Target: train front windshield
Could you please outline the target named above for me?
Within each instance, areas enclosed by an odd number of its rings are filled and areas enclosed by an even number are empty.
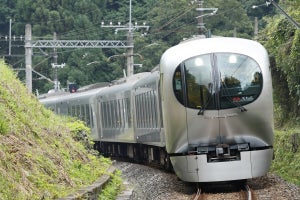
[[[179,102],[189,108],[211,110],[224,109],[238,107],[251,103],[260,95],[263,83],[261,70],[257,62],[248,56],[232,53],[216,53],[214,54],[206,54],[191,58],[181,63],[177,68],[174,74],[173,81],[173,87],[175,95]]]

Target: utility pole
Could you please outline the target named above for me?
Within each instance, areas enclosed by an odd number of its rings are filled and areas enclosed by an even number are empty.
[[[54,83],[55,81],[54,88],[55,92],[57,92],[59,87],[58,84],[58,76],[57,78],[58,74],[57,75],[58,71],[56,66],[58,66],[57,63],[57,51],[55,47],[53,50],[53,59],[52,68],[54,68],[54,78],[55,76]],[[57,38],[56,37],[56,32],[54,32],[53,37],[54,42]]]
[[[54,54],[53,52],[53,63],[51,64],[53,69],[54,69],[54,89],[56,93],[59,90],[60,86],[60,82],[58,80],[58,68],[63,68],[65,65],[65,63],[58,65],[57,62],[58,57],[57,53],[57,49],[55,47],[53,50]],[[57,32],[54,32],[53,39],[55,41],[57,40],[56,33]]]
[[[129,5],[129,21],[127,25],[121,25],[120,21],[119,23],[118,21],[118,25],[113,25],[111,21],[109,25],[104,25],[104,22],[101,23],[101,27],[104,27],[115,28],[115,33],[116,33],[120,30],[127,30],[127,46],[128,46],[126,55],[127,61],[127,76],[130,76],[134,74],[134,63],[133,56],[135,55],[133,52],[134,43],[133,36],[133,32],[136,30],[143,28],[147,31],[149,30],[149,26],[146,26],[146,24],[144,22],[143,25],[137,25],[137,23],[136,22],[133,26],[132,21],[132,15],[131,17],[132,5],[131,0],[130,0]]]
[[[203,22],[203,16],[202,18],[203,12],[203,3],[205,2],[200,0],[198,3],[199,7],[197,10],[198,10],[200,15],[201,16],[197,17],[198,25],[197,23],[198,33],[200,35],[204,35],[205,29],[205,24]]]
[[[198,34],[201,36],[205,35],[205,23],[203,21],[203,17],[206,16],[210,16],[215,15],[218,9],[219,8],[205,8],[203,7],[204,1],[200,0],[198,0],[198,5],[199,7],[195,9],[198,11],[199,11],[199,16],[196,17],[196,18],[198,22],[197,26],[198,30]],[[209,13],[204,13],[204,11],[212,11]]]
[[[27,24],[25,28],[25,61],[26,79],[26,86],[29,93],[32,93],[32,44],[31,42],[32,38],[31,25]]]
[[[9,56],[11,56],[11,37],[12,39],[11,34],[11,29],[12,23],[12,19],[10,19],[9,26]]]
[[[60,82],[58,80],[58,68],[63,68],[65,65],[65,63],[59,65],[59,64],[52,63],[52,65],[51,63],[52,67],[54,70],[55,75],[53,76],[55,76],[54,83],[54,89],[56,93],[59,89],[60,87]]]
[[[255,17],[254,26],[254,39],[256,40],[258,36],[258,19],[259,18]]]
[[[131,14],[132,6],[132,1],[130,0],[129,9],[129,27],[127,35],[128,46],[133,46],[127,49],[127,76],[130,76],[134,74],[134,68],[133,63],[134,65],[133,52],[133,48],[134,44],[133,39],[132,18]]]

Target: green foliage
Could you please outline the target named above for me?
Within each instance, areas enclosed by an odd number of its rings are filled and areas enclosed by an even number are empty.
[[[111,181],[105,187],[101,192],[98,197],[98,200],[112,200],[116,199],[117,194],[118,195],[122,188],[122,179],[120,178],[121,176],[121,171],[117,170],[115,174],[111,174]]]
[[[102,174],[103,174],[111,163],[111,161],[101,157],[97,157],[93,154],[89,153],[81,142],[75,141],[80,139],[78,134],[84,132],[88,135],[89,129],[81,122],[72,119],[59,117],[55,116],[52,112],[44,108],[32,94],[28,94],[26,89],[19,80],[16,79],[16,76],[1,60],[0,65],[0,132],[0,199],[4,200],[9,199],[54,199],[62,197],[82,187],[92,183]]]
[[[300,31],[282,15],[277,15],[279,16],[264,19],[269,23],[261,35],[267,36],[261,40],[269,52],[272,60],[271,66],[273,77],[274,97],[275,107],[282,113],[277,114],[279,125],[284,123],[291,119],[299,117],[300,113],[299,105],[300,87],[299,83],[300,77],[300,46]],[[300,4],[298,3],[292,2],[284,6],[289,15],[293,17],[295,21],[300,21],[300,12],[295,8],[300,8]]]
[[[91,136],[91,132],[90,128],[87,127],[83,121],[78,120],[74,119],[70,119],[70,122],[69,122],[65,125],[69,128],[72,135],[73,139],[82,143],[86,149],[90,150],[90,152],[93,148],[93,146],[94,142],[92,140]]]
[[[300,168],[300,145],[299,147],[300,141],[300,129],[295,128],[291,128],[289,129],[283,130],[275,132],[275,137],[274,150],[275,158],[272,165],[271,170],[272,171],[276,173],[288,181],[296,184],[300,186],[300,176],[299,172]],[[299,136],[295,142],[293,139],[293,134],[298,134]],[[295,145],[297,146],[297,150],[295,149]]]
[[[4,111],[3,106],[0,106],[0,135],[4,135],[8,134],[9,130],[9,128],[4,115],[3,116]]]

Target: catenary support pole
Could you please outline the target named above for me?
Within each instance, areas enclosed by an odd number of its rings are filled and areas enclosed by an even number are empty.
[[[32,46],[31,42],[32,38],[31,26],[30,24],[26,24],[25,29],[25,56],[26,74],[26,86],[29,93],[32,93]]]

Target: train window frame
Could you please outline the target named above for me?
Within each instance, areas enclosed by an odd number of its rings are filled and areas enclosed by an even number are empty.
[[[185,60],[177,66],[174,72],[172,82],[173,92],[177,100],[183,105],[188,108],[195,109],[215,110],[224,109],[228,109],[249,104],[255,101],[261,94],[263,87],[263,78],[261,66],[257,62],[256,60],[247,55],[237,53],[225,52],[219,52],[217,53],[201,54]],[[229,90],[229,87],[221,88],[224,84],[220,73],[223,72],[225,67],[231,67],[237,71],[241,69],[242,72],[240,76],[248,76],[247,81],[241,80],[236,81],[244,84],[245,89],[231,94],[229,91],[234,92],[234,90]],[[202,80],[195,76],[195,73],[198,73],[208,80]],[[202,84],[200,84],[201,80],[203,82],[206,90],[201,89]],[[221,63],[218,61],[226,58],[229,59],[227,63],[223,60]],[[235,62],[239,62],[239,66],[234,66]],[[194,88],[196,92],[199,88],[199,93],[192,92]],[[207,75],[203,74],[208,69]],[[224,90],[229,95],[224,95]],[[251,86],[253,82],[257,86]],[[190,94],[195,94],[193,98]],[[191,69],[193,73],[189,73]],[[250,75],[254,78],[250,79]],[[206,69],[201,71],[201,68]]]
[[[85,109],[86,113],[85,117],[86,115],[86,122],[87,126],[91,127],[90,118],[90,105],[89,104],[85,104]]]
[[[132,116],[131,105],[131,101],[129,97],[127,98],[126,99],[126,106],[128,121],[128,128],[131,128],[132,126]]]
[[[145,104],[147,105],[145,105],[147,109],[146,116],[146,122],[145,120],[146,124],[146,128],[148,128],[152,126],[151,113],[151,107],[150,105],[151,101],[150,103],[151,99],[149,97],[150,95],[148,90],[145,94]]]
[[[86,123],[85,117],[86,113],[85,112],[85,106],[86,105],[82,104],[80,106],[80,112],[81,116],[80,114],[80,120],[85,121]]]
[[[91,105],[89,105],[89,109],[90,123],[90,127],[93,128],[94,128],[94,120],[93,113],[93,109]]]

